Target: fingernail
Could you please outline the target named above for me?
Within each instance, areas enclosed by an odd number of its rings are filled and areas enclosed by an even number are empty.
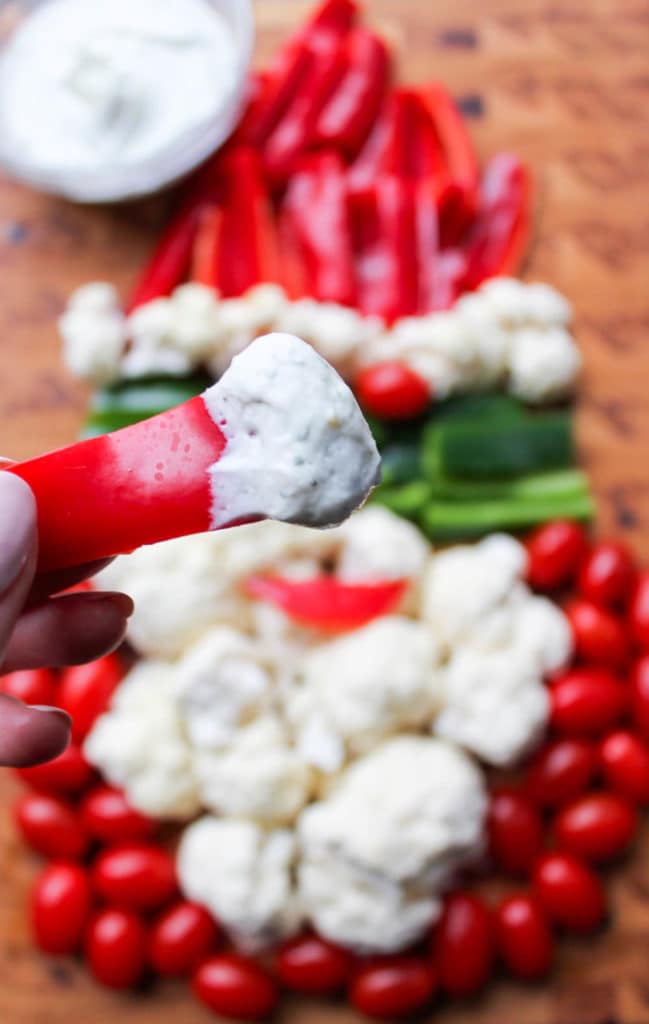
[[[27,484],[14,474],[2,471],[0,475],[0,593],[6,591],[17,578],[25,565],[30,554],[32,545],[35,541],[36,519],[36,509],[34,496]]]
[[[26,705],[29,709],[50,714],[54,714],[67,724],[66,725],[71,726],[72,722],[72,718],[67,712],[60,708],[46,705]]]
[[[134,608],[134,602],[129,596],[120,592],[109,592],[102,591],[94,593],[90,592],[82,594],[84,603],[93,602],[108,602],[117,607],[118,611],[125,617],[128,618],[133,614]]]

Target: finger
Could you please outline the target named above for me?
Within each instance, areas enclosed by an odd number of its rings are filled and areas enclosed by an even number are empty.
[[[115,593],[79,593],[53,598],[36,608],[26,610],[17,623],[2,664],[2,672],[45,666],[54,667],[84,663],[95,659],[115,649],[122,641],[126,632],[127,620],[133,609],[133,603],[127,595]]]
[[[0,766],[24,767],[47,762],[64,751],[70,741],[71,719],[67,713],[59,709],[24,705],[20,701],[5,695],[0,695]]]
[[[75,567],[50,572],[37,575],[33,583],[28,600],[29,606],[41,603],[49,596],[60,593],[95,575],[108,565],[113,559],[103,559]]]
[[[18,477],[3,471],[0,475],[0,658],[4,651],[31,586],[35,570],[37,553],[36,528],[36,506],[34,497],[29,487]]]

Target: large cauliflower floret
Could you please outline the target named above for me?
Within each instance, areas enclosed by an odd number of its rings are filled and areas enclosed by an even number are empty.
[[[189,355],[177,343],[172,331],[173,309],[171,299],[159,298],[135,309],[128,318],[127,325],[130,346],[122,362],[122,376],[135,378],[153,374],[185,375],[191,371],[193,363]]]
[[[363,351],[364,345],[384,329],[384,323],[377,317],[364,317],[353,309],[334,303],[325,303],[306,298],[285,304],[274,330],[296,335],[309,343],[343,375],[348,375],[357,353]]]
[[[187,537],[142,548],[130,555],[118,558],[98,576],[99,585],[111,589],[126,590],[135,600],[135,611],[129,622],[129,640],[141,654],[174,659],[180,655],[208,629],[220,623],[231,624],[245,630],[251,623],[251,606],[242,593],[240,583],[247,575],[304,553],[328,551],[331,542],[326,533],[280,523],[265,522],[243,527]]]
[[[417,581],[423,572],[430,553],[430,545],[415,526],[386,509],[377,505],[370,506],[353,516],[336,531],[340,546],[340,552],[336,567],[336,576],[348,582],[366,582],[405,578]]]
[[[73,374],[95,385],[105,385],[119,378],[121,371],[121,363],[127,343],[127,327],[116,290],[108,283],[97,282],[80,287],[71,296],[66,310],[59,321],[59,328],[63,341],[63,354],[64,362]]]
[[[297,851],[294,833],[288,830],[265,830],[251,822],[219,819],[207,816],[185,828],[177,854],[177,868],[180,885],[186,897],[207,907],[241,947],[254,950],[273,943],[297,931],[302,920],[295,895],[292,877]]]
[[[198,792],[191,765],[191,751],[183,732],[172,693],[174,671],[164,662],[146,661],[137,665],[127,676],[118,690],[111,709],[97,720],[85,742],[84,752],[89,761],[98,768],[109,782],[123,788],[130,802],[144,813],[162,818],[185,819],[193,816],[200,808]]]
[[[297,824],[303,852],[299,873],[299,896],[306,915],[318,932],[330,939],[369,951],[386,952],[404,947],[421,936],[440,913],[440,894],[461,867],[477,856],[483,848],[486,796],[481,773],[466,755],[444,741],[414,736],[391,739],[349,767],[329,797],[303,810]]]
[[[227,626],[221,626],[211,630],[189,649],[177,666],[175,691],[179,712],[190,741],[195,747],[210,750],[219,749],[231,741],[236,731],[269,708],[272,696],[273,682],[270,672],[264,664],[262,651],[249,637]]]
[[[511,607],[527,591],[521,589],[520,582],[526,570],[527,559],[524,547],[508,535],[494,534],[477,544],[454,547],[432,556],[423,584],[422,613],[445,650],[450,652],[459,644],[480,642],[480,646],[505,639],[511,629]]]
[[[437,674],[438,650],[430,631],[422,624],[404,617],[386,616],[341,638],[320,645],[306,655],[301,667],[301,681],[287,697],[287,714],[296,732],[296,744],[303,756],[311,763],[325,771],[337,770],[349,754],[358,754],[369,750],[382,739],[401,730],[420,727],[430,721],[440,701],[440,688]]]
[[[558,327],[543,331],[531,327],[517,332],[511,344],[509,390],[523,401],[531,403],[545,403],[565,398],[572,392],[575,380],[581,368],[582,362],[581,355],[570,334],[563,328]]]
[[[312,771],[289,741],[285,728],[279,719],[267,715],[238,731],[226,748],[221,751],[200,751],[195,754],[193,764],[202,803],[207,808],[225,816],[250,819],[267,826],[278,826],[290,824],[312,796],[314,779]]]
[[[549,708],[547,692],[539,677],[538,669],[520,649],[513,647],[494,651],[478,651],[466,648],[457,651],[444,670],[444,704],[434,724],[434,733],[465,747],[487,763],[502,766],[511,765],[519,760],[539,742],[547,723]]]

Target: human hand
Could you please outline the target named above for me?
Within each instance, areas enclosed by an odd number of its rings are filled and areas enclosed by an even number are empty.
[[[36,576],[37,550],[37,523],[35,499],[29,487],[17,476],[0,471],[0,673],[29,668],[71,665],[93,660],[117,647],[124,637],[127,619],[133,609],[132,600],[124,594],[95,592],[67,594],[61,592],[95,573],[107,563],[103,562]],[[71,721],[66,712],[51,707],[29,707],[9,696],[0,694],[0,765],[25,766],[49,760],[63,751],[69,742]]]

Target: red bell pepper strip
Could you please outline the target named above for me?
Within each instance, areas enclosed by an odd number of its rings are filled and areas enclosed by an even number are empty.
[[[309,295],[320,301],[353,306],[356,296],[353,253],[345,170],[342,158],[336,151],[322,151],[303,158],[299,168],[292,176],[285,198],[284,209],[292,221],[306,269]]]
[[[326,0],[308,21],[286,43],[267,72],[267,78],[264,84],[263,96],[248,119],[245,141],[259,147],[263,147],[295,99],[306,88],[306,79],[313,73],[313,44],[331,33],[343,36],[351,27],[357,12],[356,4],[349,0]]]
[[[467,221],[471,218],[477,208],[479,187],[479,170],[476,154],[462,115],[445,86],[438,82],[433,82],[420,91],[420,95],[429,112],[445,155],[450,178],[461,187],[464,197]]]
[[[440,250],[440,221],[438,204],[439,196],[438,189],[430,179],[415,183],[416,221],[415,220],[416,235],[418,303],[417,312],[427,314],[433,307],[434,298],[438,285],[437,279]]]
[[[310,294],[303,254],[296,235],[296,227],[291,213],[284,208],[280,208],[276,221],[279,249],[279,281],[290,300],[302,299]]]
[[[245,581],[244,588],[249,596],[271,603],[280,608],[294,621],[304,625],[327,631],[342,631],[355,629],[393,610],[401,599],[407,586],[407,581],[403,579],[363,584],[349,584],[330,576],[322,576],[311,580],[299,581],[276,577],[252,576]]]
[[[321,110],[312,140],[315,145],[333,146],[339,149],[349,158],[356,156],[365,142],[382,106],[389,80],[390,68],[389,52],[383,40],[370,30],[361,27],[350,32],[345,49],[346,69],[333,94]]]
[[[126,312],[130,313],[138,307],[155,299],[167,296],[186,279],[191,264],[193,248],[199,224],[202,207],[200,203],[184,205],[166,228],[126,305]]]
[[[272,76],[270,70],[256,70],[251,73],[248,80],[243,112],[240,120],[229,141],[229,145],[254,145],[256,141],[255,134],[259,119],[266,104],[269,91],[272,87]]]
[[[366,190],[350,196],[359,309],[363,314],[382,316],[389,324],[398,318],[416,313],[418,304],[416,217],[414,183],[394,176],[381,176]]]
[[[259,154],[250,147],[237,147],[223,156],[221,184],[223,191],[222,215],[214,282],[223,297],[241,296],[250,288],[262,282],[279,282],[279,258],[277,237],[269,199],[264,181]]]
[[[345,71],[345,58],[343,44],[344,36],[334,32],[329,33],[321,32],[306,43],[310,59],[309,69],[286,111],[265,144],[263,151],[265,168],[275,182],[282,182],[292,173],[301,155],[305,153],[311,144],[318,116]]]
[[[191,281],[211,287],[216,287],[215,272],[220,238],[222,218],[222,212],[219,206],[209,206],[202,211],[195,241],[192,257]]]
[[[212,500],[208,470],[219,459],[225,447],[225,437],[210,416],[201,395],[162,414],[110,434],[87,440],[5,469],[23,478],[34,491],[38,508],[39,564],[40,571],[67,567],[133,550],[138,546],[209,529]]]
[[[467,261],[466,254],[460,249],[456,247],[442,249],[436,264],[433,286],[429,299],[427,312],[441,311],[450,309],[466,289]]]
[[[518,157],[507,153],[501,153],[492,158],[486,166],[482,182],[480,204],[476,220],[462,247],[468,262],[463,287],[468,290],[476,287],[488,278],[501,275],[514,275],[518,270],[528,245],[531,225],[531,178],[528,170]]]

